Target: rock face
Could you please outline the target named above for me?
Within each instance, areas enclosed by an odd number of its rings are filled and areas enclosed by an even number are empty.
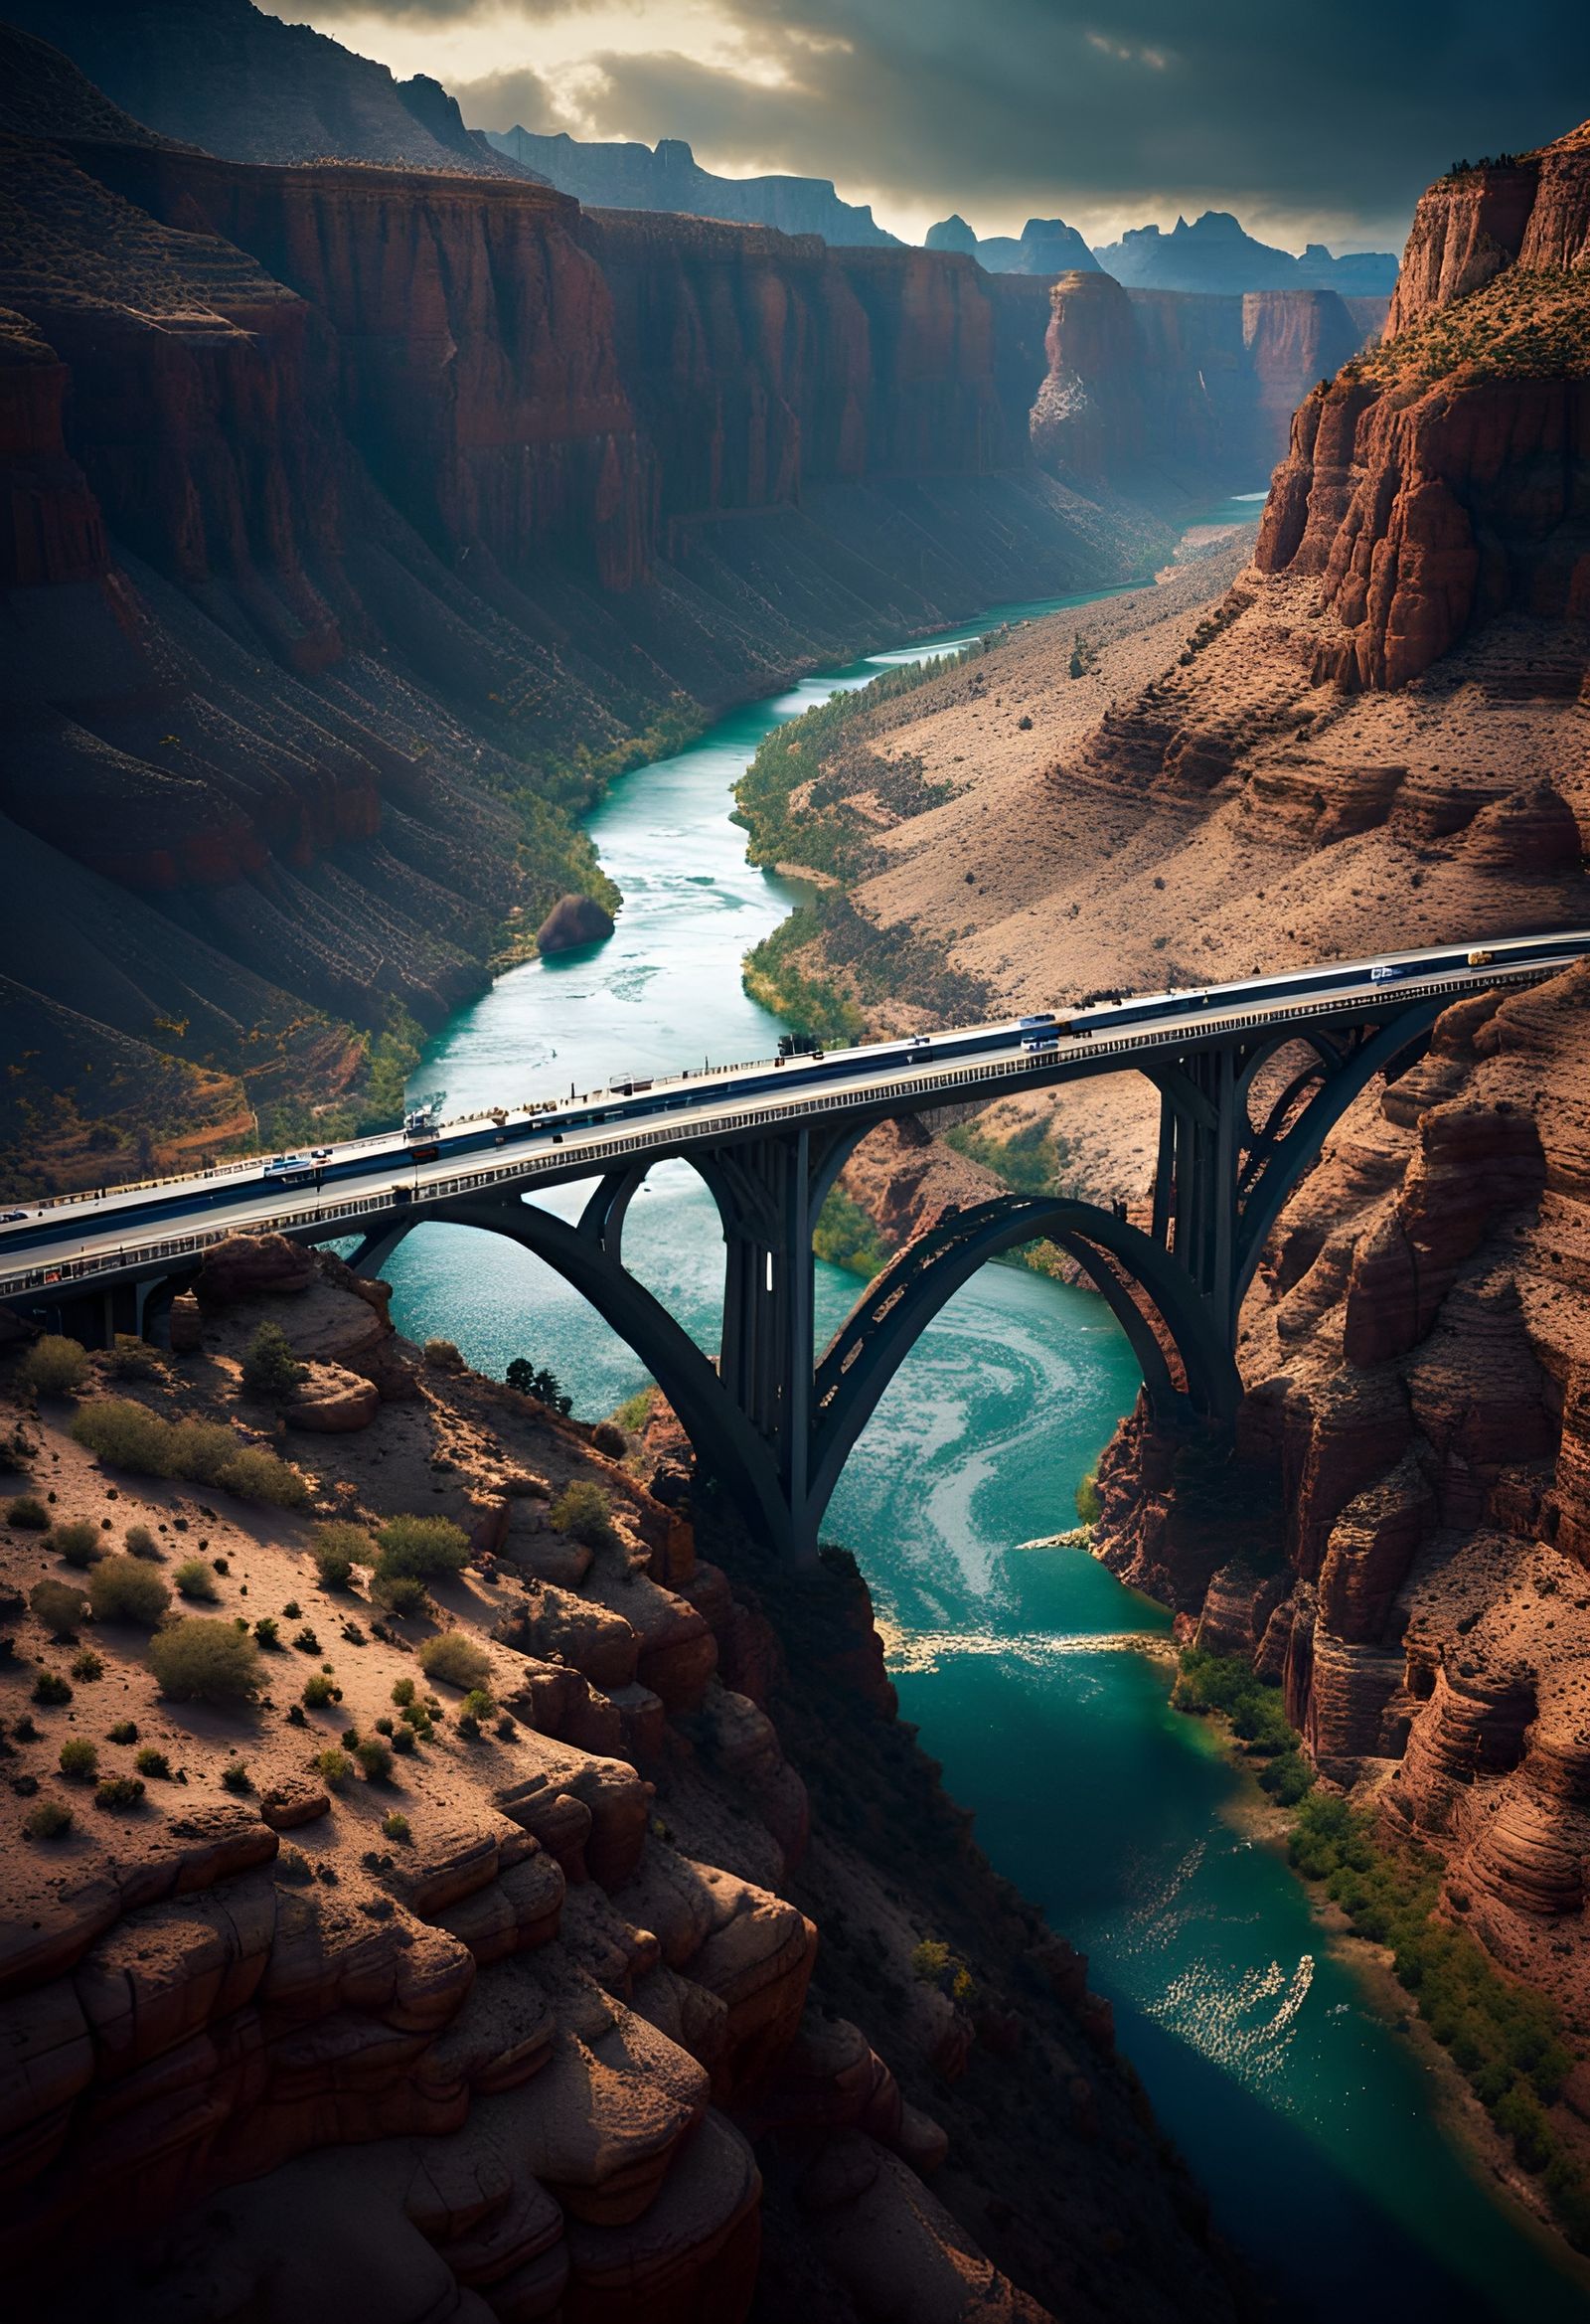
[[[72,1723],[64,1708],[9,1748],[32,1782],[0,1790],[8,1875],[0,1932],[0,2251],[17,2294],[74,2324],[113,2311],[133,2324],[232,2309],[272,2324],[365,2306],[398,2324],[442,2317],[663,2323],[784,2313],[791,2283],[812,2312],[878,2324],[903,2314],[1039,2324],[1051,2313],[1230,2324],[1235,2302],[1190,2220],[1197,2208],[1129,2080],[1101,2048],[1083,1963],[992,1875],[893,1720],[892,1694],[854,1686],[853,1661],[880,1653],[864,1588],[842,1571],[799,1585],[742,1538],[723,1545],[770,1584],[772,1602],[697,1555],[688,1519],[586,1449],[583,1432],[490,1381],[426,1368],[419,1401],[381,1404],[367,1431],[315,1442],[316,1493],[363,1528],[405,1509],[450,1516],[493,1499],[514,1513],[505,1540],[433,1585],[446,1610],[400,1623],[356,1591],[318,1592],[305,1521],[137,1479],[139,1513],[168,1540],[200,1518],[225,1616],[314,1618],[313,1660],[268,1656],[269,1698],[256,1708],[165,1702],[139,1632],[100,1625],[104,1683],[171,1766],[132,1808],[82,1806],[66,1836],[30,1837],[22,1824]],[[160,1363],[138,1392],[173,1413],[230,1421],[228,1353],[269,1316],[326,1345],[355,1346],[385,1301],[332,1259],[294,1289],[268,1246],[249,1267],[236,1249],[204,1354]],[[607,1495],[612,1528],[574,1588],[523,1584],[520,1558],[543,1523],[526,1462],[551,1491],[577,1478]],[[418,1666],[412,1646],[441,1626],[467,1636],[498,1709],[472,1734],[456,1687]],[[911,1947],[928,1924],[966,1954],[986,2002],[978,2020],[911,1971]],[[64,1511],[102,1506],[103,1478],[48,1419],[42,1459]],[[1036,2143],[989,2117],[1080,2083],[1085,2096]],[[410,1737],[410,1747],[351,1781],[334,1740],[346,1728]],[[284,1716],[284,1683],[324,1662],[337,1693]],[[832,1810],[819,1855],[792,1736]],[[44,1552],[0,1543],[7,1596]],[[247,1794],[222,1793],[221,1768],[245,1753]],[[913,1890],[911,1860],[933,1862],[935,1887]],[[835,1960],[819,1964],[818,1926],[833,1921]],[[33,1622],[28,1657],[61,1654]],[[1073,2298],[1081,2252],[1095,2290]],[[1040,2201],[1057,2165],[1065,2201]],[[132,1746],[103,1743],[121,1773]]]
[[[1020,238],[998,237],[979,239],[963,219],[956,215],[928,229],[923,246],[929,249],[956,250],[973,257],[989,272],[1025,274],[1051,278],[1062,272],[1098,270],[1098,261],[1078,231],[1061,220],[1029,219]]]
[[[1348,360],[1363,342],[1364,328],[1335,292],[1316,289],[1254,292],[1237,298],[1123,288],[1109,272],[1064,274],[1053,286],[1046,349],[1048,371],[1032,414],[1034,451],[1044,465],[1079,482],[1128,484],[1150,467],[1245,483],[1267,471],[1285,442],[1293,411],[1309,384]]]
[[[899,248],[898,239],[875,224],[870,207],[840,201],[831,181],[795,176],[721,177],[701,168],[684,139],[660,139],[654,150],[638,143],[578,141],[564,132],[545,135],[518,127],[485,131],[491,147],[587,206],[606,209],[683,213],[703,218],[771,227],[790,235],[815,235],[831,246]]]
[[[1207,212],[1191,224],[1181,217],[1169,236],[1155,226],[1130,231],[1116,244],[1095,249],[1094,259],[1106,271],[1128,286],[1224,295],[1295,290],[1330,290],[1344,296],[1387,297],[1398,279],[1397,260],[1389,253],[1351,253],[1335,258],[1323,245],[1310,245],[1301,257],[1255,241],[1229,213]]]
[[[604,940],[613,933],[614,922],[611,914],[591,898],[583,896],[564,896],[536,932],[537,947],[542,953],[569,950]]]
[[[1590,137],[1583,128],[1513,165],[1458,172],[1421,198],[1382,349],[1312,393],[1296,415],[1288,456],[1277,474],[1257,553],[1261,570],[1317,576],[1330,621],[1315,651],[1316,672],[1346,684],[1398,687],[1440,658],[1475,623],[1514,608],[1580,625],[1590,616],[1585,444],[1590,438],[1590,294],[1576,268],[1590,243]]]

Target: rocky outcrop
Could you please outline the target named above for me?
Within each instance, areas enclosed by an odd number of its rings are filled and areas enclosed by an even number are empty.
[[[315,1509],[369,1528],[403,1510],[442,1515],[495,1497],[526,1513],[576,1477],[607,1495],[612,1525],[575,1588],[526,1587],[510,1555],[477,1548],[465,1573],[433,1577],[434,1616],[394,1616],[360,1588],[319,1588],[305,1520],[123,1474],[118,1504],[165,1548],[202,1524],[225,1630],[260,1623],[262,1701],[188,1705],[160,1695],[142,1633],[105,1622],[92,1633],[120,1724],[100,1745],[103,1773],[128,1774],[134,1746],[164,1751],[141,1791],[95,1802],[55,1769],[88,1698],[11,1725],[1,1809],[10,1869],[0,1940],[0,2244],[11,2283],[70,2323],[113,2309],[135,2323],[240,2303],[267,2324],[372,2298],[386,2318],[622,2318],[629,2324],[780,2313],[790,2283],[815,2314],[1041,2320],[1061,2298],[1090,2324],[1120,2314],[1220,2324],[1235,2311],[1136,2088],[1101,2050],[1082,1963],[991,1875],[891,1714],[850,1682],[854,1640],[879,1652],[864,1591],[841,1567],[798,1581],[737,1537],[731,1551],[771,1585],[766,1602],[680,1542],[689,1522],[530,1401],[465,1372],[427,1367],[421,1401],[381,1405],[367,1429],[315,1441]],[[293,1288],[278,1248],[238,1245],[211,1288],[204,1350],[151,1360],[136,1392],[167,1413],[235,1425],[230,1350],[269,1317],[353,1346],[386,1302],[332,1259]],[[977,1966],[979,2022],[912,1974],[911,1945],[939,1925]],[[104,1506],[104,1475],[48,1419],[39,1452],[64,1511]],[[1085,2093],[1041,2145],[990,2125],[995,2100],[1027,2114],[1055,2079]],[[441,1628],[467,1637],[489,1714],[412,1651]],[[836,1810],[814,1857],[807,1785],[786,1753],[794,1734]],[[61,1659],[42,1626],[8,1613],[23,1669]],[[24,1826],[37,1801],[63,1793],[79,1812],[65,1834]],[[47,1551],[0,1543],[5,1603]],[[937,1865],[944,1893],[912,1893],[910,1851]],[[1058,2160],[1067,2201],[1045,2216],[1037,2194]],[[1007,2237],[995,2188],[1035,2223]],[[1097,2289],[1077,2309],[1072,2287],[1082,2251]],[[1129,2189],[1134,2237],[1106,2232]],[[331,1701],[299,1688],[300,1672],[331,1679]],[[833,1925],[835,1961],[819,1960],[819,1924]],[[362,1737],[362,1775],[335,1743]],[[940,2199],[922,2184],[953,2157]]]
[[[613,933],[614,922],[611,914],[591,898],[582,896],[565,896],[559,900],[536,933],[537,949],[543,953],[563,951],[603,941]]]
[[[1034,276],[1050,279],[1063,272],[1098,270],[1098,261],[1078,231],[1059,219],[1029,219],[1020,237],[978,238],[964,220],[956,215],[928,229],[923,246],[930,250],[955,250],[972,257],[989,272]]]
[[[1578,634],[1590,615],[1590,507],[1584,480],[1590,427],[1590,289],[1579,263],[1590,245],[1590,137],[1583,128],[1528,157],[1452,173],[1421,199],[1382,349],[1315,389],[1299,411],[1266,512],[1257,555],[1262,571],[1317,576],[1328,622],[1312,656],[1315,676],[1344,685],[1396,688],[1431,666],[1473,626],[1512,609],[1565,622]],[[1578,670],[1564,668],[1561,683],[1574,691]]]

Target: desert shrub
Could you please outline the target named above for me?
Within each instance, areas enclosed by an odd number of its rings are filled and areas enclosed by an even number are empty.
[[[270,1321],[260,1323],[250,1340],[241,1363],[242,1384],[250,1392],[279,1401],[285,1400],[307,1374],[280,1325]]]
[[[599,1486],[588,1480],[576,1480],[568,1485],[550,1509],[551,1523],[560,1531],[592,1549],[610,1544],[614,1539],[608,1498]]]
[[[107,1733],[107,1740],[113,1743],[124,1745],[136,1743],[138,1735],[137,1725],[131,1721],[125,1720],[115,1723]]]
[[[348,1586],[355,1567],[375,1567],[379,1555],[375,1543],[366,1529],[350,1521],[334,1521],[316,1525],[310,1540],[310,1553],[315,1562],[322,1585],[328,1589],[340,1589]]]
[[[314,1764],[322,1779],[331,1791],[342,1791],[352,1776],[353,1762],[348,1752],[338,1746],[329,1746],[317,1754]]]
[[[245,1763],[239,1759],[234,1759],[222,1771],[221,1780],[224,1787],[230,1792],[240,1795],[249,1793],[254,1788]]]
[[[402,1706],[410,1705],[415,1701],[416,1690],[414,1681],[406,1676],[394,1682],[391,1692],[391,1699],[396,1705]]]
[[[101,1657],[91,1649],[84,1649],[76,1656],[71,1666],[72,1676],[81,1682],[90,1683],[103,1677],[104,1665]]]
[[[238,1497],[268,1506],[289,1509],[307,1505],[310,1488],[298,1470],[262,1446],[242,1446],[215,1474],[213,1481]]]
[[[64,1336],[47,1334],[34,1344],[23,1360],[20,1370],[21,1380],[38,1395],[65,1396],[80,1387],[88,1374],[87,1352],[78,1340]]]
[[[280,1651],[279,1626],[275,1619],[267,1616],[258,1618],[253,1625],[253,1634],[262,1651]]]
[[[128,1810],[140,1804],[145,1796],[145,1785],[139,1777],[123,1775],[105,1779],[98,1784],[94,1797],[96,1807],[111,1812]]]
[[[603,1419],[596,1424],[592,1432],[592,1445],[595,1450],[611,1458],[622,1459],[629,1449],[622,1429],[612,1421]]]
[[[142,1776],[158,1779],[169,1779],[171,1775],[169,1758],[165,1752],[152,1746],[144,1746],[138,1750],[134,1763],[137,1772]]]
[[[489,1656],[463,1632],[450,1631],[428,1639],[419,1647],[418,1658],[422,1670],[428,1679],[444,1682],[465,1691],[483,1687],[490,1674]]]
[[[161,1554],[154,1535],[146,1525],[137,1524],[128,1528],[124,1537],[127,1554],[138,1559],[152,1562],[160,1559]]]
[[[252,1700],[260,1684],[259,1654],[251,1638],[221,1618],[186,1617],[157,1632],[151,1642],[150,1660],[163,1693],[173,1700],[198,1700],[219,1704],[238,1704]]]
[[[479,1740],[481,1733],[480,1721],[468,1710],[460,1710],[457,1722],[458,1735],[465,1741],[472,1742]]]
[[[114,1378],[154,1378],[159,1376],[161,1367],[154,1351],[136,1335],[116,1333],[112,1347],[104,1359],[106,1371]]]
[[[205,1602],[217,1602],[219,1594],[213,1570],[203,1559],[195,1558],[183,1562],[175,1569],[172,1577],[179,1594],[186,1599]]]
[[[463,1570],[471,1555],[468,1537],[458,1525],[444,1518],[408,1515],[394,1518],[380,1528],[376,1537],[381,1552],[377,1572],[380,1578],[428,1577]]]
[[[450,1341],[439,1338],[431,1338],[424,1343],[422,1353],[424,1362],[431,1368],[453,1375],[461,1373],[466,1369],[465,1360],[456,1345]]]
[[[376,1733],[390,1739],[394,1733],[394,1722],[391,1717],[383,1716],[377,1719],[375,1723]]]
[[[402,1617],[422,1616],[429,1607],[429,1598],[423,1582],[417,1577],[401,1575],[392,1576],[380,1574],[379,1570],[372,1582],[372,1592],[389,1611]]]
[[[384,1783],[391,1780],[394,1762],[394,1753],[389,1743],[378,1736],[361,1740],[355,1748],[355,1755],[368,1781],[375,1783]]]
[[[301,1607],[297,1599],[290,1599],[282,1606],[282,1617],[286,1619],[297,1620],[301,1618]]]
[[[145,1407],[128,1399],[106,1398],[83,1406],[72,1419],[72,1436],[105,1464],[136,1473],[161,1476],[174,1474],[171,1426]]]
[[[1289,1748],[1268,1761],[1258,1774],[1259,1785],[1282,1806],[1295,1806],[1308,1795],[1316,1780],[1315,1771],[1299,1749]]]
[[[54,1671],[44,1670],[36,1677],[32,1690],[32,1700],[37,1704],[57,1707],[73,1701],[73,1689],[66,1679]]]
[[[14,1498],[6,1507],[5,1522],[18,1530],[43,1532],[49,1530],[50,1520],[47,1508],[36,1496],[26,1495]]]
[[[98,1753],[95,1745],[84,1739],[71,1739],[60,1747],[59,1762],[62,1774],[74,1782],[89,1782],[96,1779],[98,1771]]]
[[[1102,1504],[1096,1477],[1090,1474],[1083,1478],[1076,1488],[1074,1502],[1076,1512],[1079,1522],[1085,1526],[1096,1525],[1101,1514]]]
[[[415,1732],[411,1726],[404,1724],[396,1727],[391,1738],[392,1746],[395,1751],[402,1755],[408,1755],[416,1749]]]
[[[384,1837],[391,1841],[406,1845],[411,1839],[411,1828],[405,1815],[398,1811],[391,1811],[383,1820],[382,1829]]]
[[[311,1709],[324,1708],[342,1699],[342,1690],[328,1674],[316,1672],[307,1679],[304,1685],[301,1698],[304,1705]]]
[[[319,1655],[321,1648],[321,1643],[316,1632],[311,1625],[305,1624],[295,1634],[292,1641],[293,1646],[298,1650],[306,1653]]]
[[[42,1546],[46,1552],[58,1556],[74,1568],[84,1570],[105,1554],[98,1529],[89,1521],[83,1520],[53,1527]]]
[[[94,1567],[87,1585],[95,1617],[103,1622],[124,1622],[152,1629],[163,1619],[170,1601],[170,1592],[160,1575],[134,1556],[105,1558]]]
[[[488,1689],[476,1686],[466,1694],[460,1708],[462,1714],[472,1716],[478,1721],[483,1721],[495,1716],[496,1704]]]
[[[168,1441],[169,1473],[203,1483],[219,1483],[222,1472],[238,1449],[238,1441],[233,1429],[223,1422],[186,1419],[172,1424]]]
[[[40,1799],[30,1810],[23,1826],[27,1837],[34,1840],[51,1840],[63,1837],[71,1830],[74,1820],[73,1810],[64,1803],[50,1798]]]
[[[30,1589],[28,1603],[32,1612],[55,1639],[72,1639],[85,1611],[85,1602],[82,1587],[49,1577]]]

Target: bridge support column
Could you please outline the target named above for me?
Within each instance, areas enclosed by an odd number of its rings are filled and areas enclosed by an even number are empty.
[[[1152,1213],[1152,1239],[1171,1253],[1200,1293],[1222,1346],[1234,1350],[1237,1315],[1238,1159],[1246,1126],[1233,1047],[1192,1053],[1181,1063],[1153,1074],[1161,1093],[1161,1121]]]

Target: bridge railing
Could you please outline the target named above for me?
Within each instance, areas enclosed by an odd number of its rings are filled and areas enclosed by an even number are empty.
[[[1258,1014],[1203,1013],[1140,1033],[1078,1038],[1063,1060],[1055,1053],[990,1062],[964,1062],[850,1090],[825,1090],[772,1105],[758,1104],[684,1122],[670,1122],[579,1145],[574,1155],[542,1153],[404,1186],[410,1218],[439,1203],[510,1184],[592,1174],[606,1162],[650,1151],[661,1154],[801,1118],[884,1105],[933,1093],[983,1089],[1007,1079],[1041,1077],[1045,1068],[1179,1046],[1226,1030],[1284,1026],[1363,1007],[1329,997]],[[102,1251],[50,1261],[0,1276],[0,1300],[148,1267],[163,1259],[194,1256],[238,1233],[301,1233],[395,1212],[394,1188],[379,1192],[282,1208],[271,1214],[121,1244]],[[1374,998],[1371,1015],[1444,994],[1472,991],[1480,978],[1461,972],[1396,984]],[[1520,985],[1542,981],[1558,971],[1556,965],[1504,968],[1482,981]]]

